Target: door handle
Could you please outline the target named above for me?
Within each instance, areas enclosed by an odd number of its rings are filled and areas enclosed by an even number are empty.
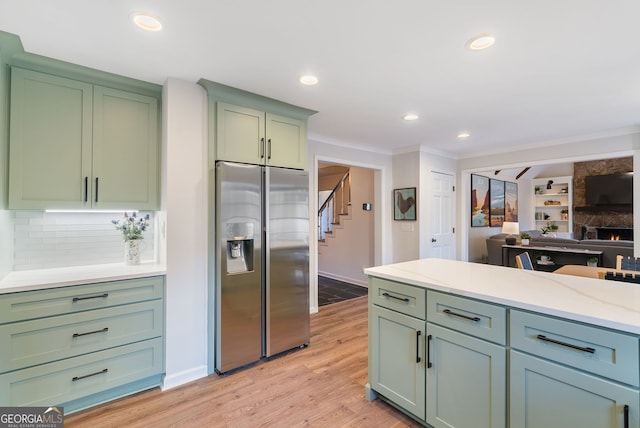
[[[264,158],[265,146],[265,141],[264,137],[260,139],[260,158],[262,159]]]
[[[433,243],[437,242],[437,239],[432,237],[431,240],[432,244]]]
[[[430,360],[430,344],[432,339],[432,335],[427,335],[427,368],[431,368],[432,366],[432,364]]]
[[[268,148],[267,153],[269,161],[271,158],[271,148],[272,144],[271,139],[268,139]]]
[[[419,348],[421,332],[419,329],[416,333],[416,363],[420,363],[421,361],[419,350]]]

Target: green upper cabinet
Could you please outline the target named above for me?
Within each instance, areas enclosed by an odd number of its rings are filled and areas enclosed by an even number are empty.
[[[220,102],[217,105],[216,159],[254,164],[264,164],[265,156],[265,113],[260,111]]]
[[[207,90],[209,97],[209,157],[210,168],[213,168],[216,160],[221,160],[305,170],[307,169],[307,119],[316,112],[206,80],[200,80],[200,84]]]
[[[9,189],[9,207],[23,209],[51,208],[78,209],[85,208],[84,195],[87,188],[84,177],[89,177],[91,170],[92,119],[93,85],[13,67],[11,74]]]
[[[151,210],[157,208],[158,182],[158,102],[156,98],[103,87],[94,86],[93,156],[92,170],[93,174],[93,182],[92,207],[105,209],[134,208]]]
[[[266,132],[267,136],[266,147],[266,163],[267,165],[301,169],[307,169],[307,133],[306,122],[273,114],[266,114]]]
[[[158,191],[158,98],[114,89],[17,67],[11,69],[9,157],[9,207],[13,209],[157,209]]]

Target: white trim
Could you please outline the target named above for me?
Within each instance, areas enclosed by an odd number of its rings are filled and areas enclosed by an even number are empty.
[[[208,376],[208,371],[206,365],[203,365],[170,375],[165,376],[160,390],[165,391],[174,388],[193,381]]]
[[[374,202],[377,206],[374,224],[374,265],[376,266],[391,262],[385,254],[384,248],[392,246],[383,226],[391,223],[390,197],[385,197],[385,186],[390,175],[386,166],[378,164],[370,164],[352,160],[347,160],[318,154],[314,154],[313,163],[313,174],[310,173],[310,195],[317,195],[318,189],[318,163],[323,162],[370,169],[374,171]],[[311,216],[310,259],[309,273],[310,277],[310,307],[313,313],[318,310],[318,287],[317,283],[318,269],[318,247],[317,232],[318,228],[317,219],[318,204],[317,197],[310,197]]]
[[[318,271],[318,275],[339,281],[363,287],[368,288],[368,282],[365,280],[356,279],[342,276],[331,273]]]

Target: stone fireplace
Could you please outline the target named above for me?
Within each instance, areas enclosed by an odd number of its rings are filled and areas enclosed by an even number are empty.
[[[574,223],[574,237],[581,239],[603,239],[608,240],[614,238],[622,240],[633,240],[633,211],[631,207],[614,209],[605,207],[590,207],[586,205],[585,194],[585,177],[591,175],[601,175],[621,173],[633,171],[633,157],[610,159],[574,163],[573,185]]]
[[[611,240],[618,240],[633,241],[634,235],[633,228],[623,227],[592,227],[582,226],[581,231],[580,239],[588,239]]]

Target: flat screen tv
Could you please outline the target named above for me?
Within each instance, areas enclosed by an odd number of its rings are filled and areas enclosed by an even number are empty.
[[[617,174],[590,176],[585,177],[585,185],[586,201],[587,205],[598,206],[625,205],[632,205],[633,201],[633,173],[627,173],[625,174]]]

